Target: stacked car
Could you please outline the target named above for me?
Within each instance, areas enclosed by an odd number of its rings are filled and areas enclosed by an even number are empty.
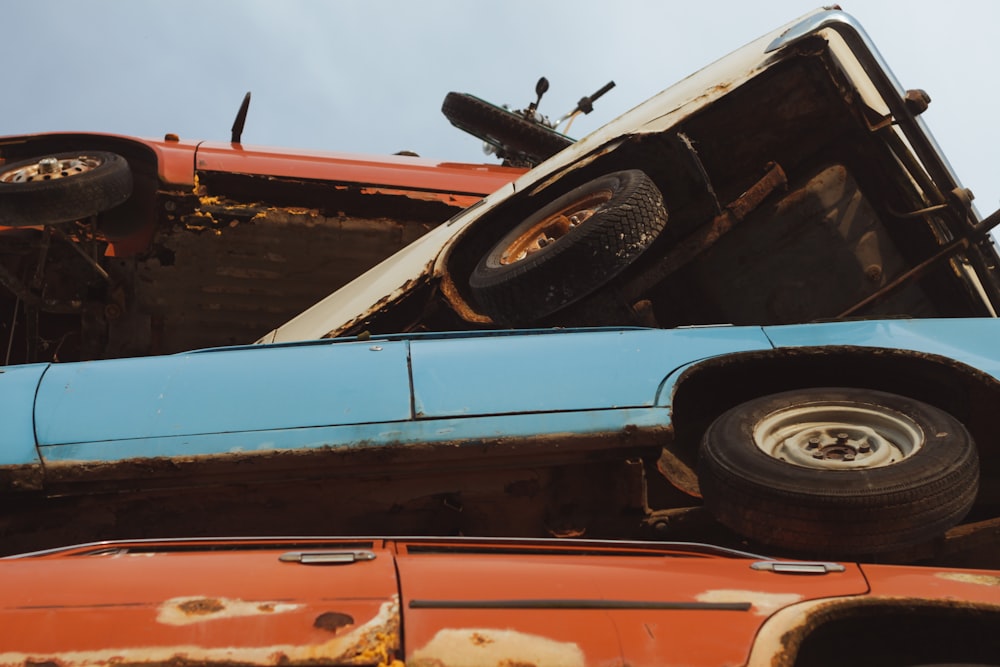
[[[13,634],[0,642],[0,664],[136,663],[505,665],[668,664],[996,664],[999,613],[1000,355],[992,343],[1000,333],[1000,257],[989,234],[1000,216],[981,217],[921,121],[927,94],[902,90],[858,23],[838,9],[824,8],[751,43],[525,171],[484,169],[475,179],[504,178],[505,183],[372,268],[250,344],[142,357],[6,366],[0,374],[0,504],[2,611]],[[344,191],[235,164],[248,157],[233,145],[223,152],[197,147],[195,190],[167,197],[159,174],[154,198],[188,227],[204,217],[209,235],[298,216],[292,197],[305,196],[309,215],[330,218]],[[411,201],[474,194],[478,185],[428,187],[366,177],[364,187],[343,186],[360,201]],[[463,128],[500,143],[494,122],[524,141],[529,117],[497,108],[463,121]],[[111,240],[115,209],[79,222]],[[245,203],[262,184],[275,187],[264,212]],[[33,174],[56,168],[45,158],[12,169]],[[151,262],[164,220],[135,261]],[[216,201],[211,184],[232,193]]]

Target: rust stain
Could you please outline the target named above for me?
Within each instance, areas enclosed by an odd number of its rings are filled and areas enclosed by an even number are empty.
[[[206,622],[223,618],[233,618],[289,612],[301,608],[300,604],[272,602],[274,601],[257,601],[251,602],[235,599],[195,597],[185,597],[183,598],[174,598],[163,603],[160,607],[157,619],[162,624],[179,626]]]
[[[425,645],[413,651],[406,662],[407,667],[440,667],[444,665],[480,665],[493,664],[499,667],[535,667],[542,664],[548,667],[583,667],[585,660],[584,653],[576,643],[558,641],[547,637],[519,632],[507,629],[466,628],[462,629],[442,629]]]
[[[352,625],[354,624],[354,618],[350,615],[338,612],[325,612],[316,618],[314,622],[314,627],[330,632],[337,632],[340,628]]]
[[[217,613],[225,609],[224,605],[217,599],[206,598],[196,599],[186,601],[178,605],[178,609],[184,613],[190,615],[203,615]]]
[[[350,632],[318,644],[302,645],[242,646],[207,648],[195,645],[112,648],[95,651],[72,651],[51,655],[45,655],[11,651],[0,653],[0,667],[30,665],[58,665],[62,667],[95,667],[113,664],[210,664],[293,667],[299,665],[328,664],[353,665],[376,665],[388,667],[403,667],[397,656],[399,649],[399,618],[398,599],[394,598],[382,604],[376,616]]]
[[[467,322],[479,324],[495,324],[493,320],[488,316],[479,312],[464,299],[454,282],[450,272],[445,271],[440,282],[441,292],[447,302],[451,307],[461,318]]]
[[[743,590],[720,589],[707,591],[696,596],[697,600],[701,602],[751,602],[753,614],[760,616],[768,616],[783,608],[801,601],[804,596],[797,594],[782,594]]]
[[[1000,586],[1000,576],[980,574],[969,572],[944,572],[934,575],[937,577],[946,580],[993,587]]]

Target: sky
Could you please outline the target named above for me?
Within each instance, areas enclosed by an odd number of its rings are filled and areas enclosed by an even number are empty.
[[[0,135],[55,131],[94,131],[157,138],[171,131],[186,139],[228,140],[233,118],[246,91],[253,96],[243,136],[243,143],[379,155],[405,150],[448,161],[496,162],[482,153],[480,141],[453,128],[439,110],[448,91],[464,92],[519,108],[533,100],[535,80],[544,74],[551,84],[540,111],[556,118],[570,110],[578,99],[614,79],[616,87],[596,103],[594,113],[577,119],[569,133],[579,138],[723,55],[819,6],[816,1],[654,0],[506,0],[493,2],[470,0],[48,0],[36,2],[0,0],[5,64],[0,69],[0,89],[6,102],[0,111]],[[993,0],[857,0],[840,4],[864,26],[904,88],[925,88],[933,102],[923,117],[964,185],[973,189],[981,215],[1000,208],[998,101],[995,32],[1000,23],[1000,3]]]

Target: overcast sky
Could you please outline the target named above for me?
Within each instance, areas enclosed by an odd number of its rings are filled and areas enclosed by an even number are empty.
[[[0,114],[0,135],[61,130],[99,131],[156,138],[170,131],[188,139],[228,140],[232,120],[245,91],[254,93],[243,143],[373,154],[412,150],[426,157],[485,162],[479,141],[452,128],[439,109],[446,92],[456,90],[520,108],[532,99],[535,80],[544,74],[552,84],[540,110],[560,117],[581,97],[613,79],[618,86],[598,102],[593,113],[576,121],[569,134],[581,136],[726,53],[818,6],[809,0],[727,1],[607,0],[603,1],[347,0],[175,0],[158,2],[133,0],[0,0],[5,60],[0,76],[4,100]],[[964,184],[974,190],[982,215],[1000,207],[998,106],[995,70],[1000,3],[992,0],[859,0],[841,5],[862,23],[905,88],[925,88],[934,100],[924,117]]]

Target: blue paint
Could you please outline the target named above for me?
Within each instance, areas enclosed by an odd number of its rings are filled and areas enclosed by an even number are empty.
[[[32,418],[36,389],[49,364],[34,364],[29,365],[0,368],[0,466],[15,465],[38,465],[40,461],[35,445],[34,426]]]
[[[0,376],[0,465],[39,464],[39,450],[44,462],[111,462],[145,458],[215,456],[265,451],[348,450],[424,445],[458,447],[548,435],[539,445],[547,457],[563,447],[572,456],[575,436],[621,432],[624,428],[653,429],[669,426],[670,391],[681,369],[721,355],[778,347],[847,346],[905,349],[946,356],[1000,377],[1000,355],[996,352],[1000,321],[994,319],[865,321],[767,327],[711,327],[668,330],[612,329],[391,336],[370,340],[321,341],[302,344],[229,348],[162,357],[8,368]]]
[[[303,346],[249,347],[177,355],[53,365],[41,384],[36,406],[37,437],[40,445],[170,436],[407,420],[411,415],[406,341],[380,343],[362,342]]]
[[[627,330],[565,331],[560,335],[514,335],[491,339],[420,340],[412,343],[412,367],[416,413],[428,417],[566,411],[658,405],[660,385],[673,370],[693,360],[729,353],[770,348],[770,344],[759,328],[714,327],[666,330]]]
[[[954,318],[950,319],[905,319],[874,321],[859,321],[765,327],[765,332],[776,347],[797,347],[846,345],[871,348],[886,348],[917,351],[947,357],[974,367],[1000,379],[1000,320],[988,318]]]

